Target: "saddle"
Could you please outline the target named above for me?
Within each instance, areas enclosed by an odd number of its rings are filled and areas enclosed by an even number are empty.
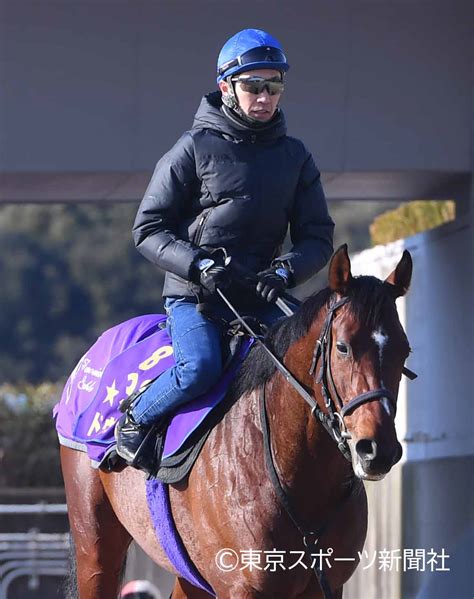
[[[205,442],[211,431],[219,422],[237,399],[232,394],[224,393],[224,398],[216,402],[203,418],[193,429],[190,423],[188,435],[182,443],[178,445],[183,429],[177,432],[172,420],[176,413],[171,413],[167,418],[151,428],[145,442],[140,450],[145,462],[153,465],[148,474],[149,479],[155,478],[164,483],[170,484],[179,482],[188,476]],[[221,348],[224,366],[223,371],[223,379],[227,376],[229,385],[248,350],[249,338],[242,325],[238,320],[225,323]],[[100,469],[106,472],[123,470],[127,464],[112,447],[99,464]],[[246,316],[242,319],[255,331],[260,335],[265,333],[265,326],[259,321],[253,317]],[[143,391],[143,389],[122,403],[120,410],[123,414]],[[166,326],[166,321],[159,325],[163,330]],[[170,447],[166,449],[166,441],[168,437]],[[169,436],[176,438],[174,444]],[[179,448],[174,451],[174,445]],[[200,309],[205,311],[201,304]],[[227,391],[227,383],[224,390]]]
[[[124,469],[126,463],[116,455],[114,434],[115,424],[120,417],[120,406],[126,407],[128,399],[132,399],[163,372],[175,364],[172,343],[166,328],[166,316],[161,314],[151,314],[130,319],[104,332],[80,360],[69,377],[60,400],[53,410],[60,444],[87,453],[93,467],[108,471]],[[231,322],[224,327],[222,348],[225,367],[221,378],[208,393],[178,408],[161,428],[155,427],[145,450],[154,453],[152,474],[167,482],[177,482],[187,475],[210,431],[232,404],[231,398],[227,398],[229,388],[254,340],[245,334],[237,323]],[[254,321],[247,320],[260,333],[264,330]]]

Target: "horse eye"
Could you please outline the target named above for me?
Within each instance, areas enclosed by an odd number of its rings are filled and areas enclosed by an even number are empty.
[[[350,348],[349,348],[348,344],[344,343],[345,342],[338,341],[336,344],[336,348],[339,353],[344,356],[348,356],[350,352]]]

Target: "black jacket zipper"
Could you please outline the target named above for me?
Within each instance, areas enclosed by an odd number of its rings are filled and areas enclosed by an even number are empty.
[[[193,241],[195,245],[199,246],[205,225],[205,224],[209,217],[212,210],[212,208],[210,208],[206,213],[202,215],[199,221]]]

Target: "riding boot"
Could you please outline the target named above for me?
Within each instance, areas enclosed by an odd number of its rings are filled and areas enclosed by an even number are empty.
[[[116,451],[118,455],[124,459],[129,466],[143,470],[148,473],[153,472],[155,465],[155,456],[153,451],[154,445],[153,440],[156,435],[157,429],[156,425],[142,425],[136,422],[133,417],[130,410],[127,410],[125,414],[118,420],[115,430],[115,435],[117,443]]]

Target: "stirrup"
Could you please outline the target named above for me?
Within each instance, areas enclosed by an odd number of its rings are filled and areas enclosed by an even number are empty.
[[[164,434],[165,428],[162,424],[158,423],[151,426],[142,442],[136,451],[132,461],[128,465],[145,472],[148,479],[155,478],[161,463],[162,454],[164,446]]]
[[[118,421],[114,431],[117,444],[116,450],[118,455],[126,461],[127,465],[138,468],[139,459],[146,445],[149,440],[154,428],[152,425],[148,427],[136,423],[129,409],[126,412]]]
[[[116,451],[118,456],[128,465],[135,468],[146,472],[150,477],[156,474],[161,460],[161,456],[164,444],[164,432],[167,426],[168,422],[166,418],[148,426],[136,423],[129,408],[126,413],[118,422],[115,429],[115,435],[117,443]],[[138,447],[133,446],[136,439],[138,442]],[[129,431],[122,431],[128,425]]]

